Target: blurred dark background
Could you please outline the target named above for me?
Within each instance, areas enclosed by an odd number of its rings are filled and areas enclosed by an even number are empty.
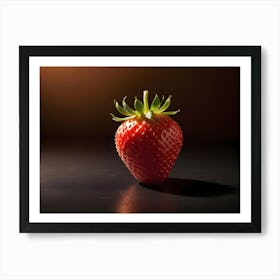
[[[119,212],[120,198],[126,205],[127,201],[121,197],[126,193],[134,193],[130,204],[135,208],[126,207],[124,212],[239,212],[239,173],[240,89],[240,69],[236,67],[65,67],[41,67],[40,74],[41,109],[41,212]],[[118,157],[114,147],[114,135],[119,123],[112,121],[109,112],[118,115],[113,104],[114,99],[121,101],[124,96],[128,96],[128,104],[132,106],[135,95],[142,99],[142,92],[149,89],[151,101],[155,93],[161,96],[173,95],[171,110],[181,109],[180,113],[173,117],[181,126],[184,136],[183,149],[168,181],[162,186],[147,188],[138,184],[123,165]]]
[[[113,67],[109,68],[95,67],[41,67],[41,140],[71,140],[112,141],[112,136],[118,124],[113,122],[109,116],[110,112],[116,113],[113,103],[114,99],[121,101],[124,96],[128,96],[128,103],[133,104],[134,95],[142,99],[142,93],[144,89],[149,89],[151,101],[155,93],[167,96],[172,93],[173,97],[171,109],[181,108],[181,112],[173,118],[178,121],[184,132],[186,141],[199,142],[209,142],[239,141],[239,68],[179,68]]]

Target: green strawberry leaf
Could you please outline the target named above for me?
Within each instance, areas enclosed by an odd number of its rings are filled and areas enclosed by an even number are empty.
[[[136,98],[138,97],[135,97],[134,104],[135,109],[138,113],[143,114],[144,112],[144,105],[141,101]]]
[[[135,116],[125,117],[119,118],[121,117],[117,117],[111,113],[110,114],[111,116],[114,121],[120,122],[131,119],[135,118]]]
[[[126,100],[127,96],[125,96],[122,101],[123,108],[129,113],[132,115],[138,115],[138,113],[129,106],[127,104],[125,100]]]
[[[181,111],[179,110],[175,111],[163,112],[162,113],[162,114],[167,115],[174,115],[178,113],[179,112]]]
[[[150,107],[150,111],[153,111],[151,112],[158,110],[161,104],[161,102],[157,94],[156,94],[152,102]]]
[[[114,102],[115,106],[119,113],[120,113],[126,117],[116,117],[115,115],[111,114],[113,120],[121,122],[127,120],[135,118],[140,118],[153,119],[154,115],[157,114],[161,115],[160,114],[168,116],[177,114],[181,110],[165,112],[169,107],[171,103],[171,94],[164,102],[164,97],[162,97],[162,101],[157,94],[155,96],[151,104],[151,106],[149,106],[148,97],[149,92],[145,89],[143,92],[143,102],[141,101],[136,97],[135,96],[134,104],[135,110],[131,108],[131,107],[127,105],[126,100],[127,97],[124,97],[122,101],[122,106],[120,106],[118,102],[114,100]]]
[[[157,111],[158,112],[162,112],[166,110],[167,110],[171,103],[171,95],[169,95],[169,96],[164,103]]]
[[[119,105],[117,101],[114,101],[116,109],[120,112],[118,113],[122,113],[120,114],[127,116],[131,116],[134,115],[130,113],[125,109]]]

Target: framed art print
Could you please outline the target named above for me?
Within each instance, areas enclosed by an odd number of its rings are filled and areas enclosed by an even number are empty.
[[[20,232],[261,232],[261,46],[19,46],[20,104]]]

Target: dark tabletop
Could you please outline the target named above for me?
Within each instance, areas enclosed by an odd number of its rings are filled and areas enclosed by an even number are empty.
[[[108,213],[112,212],[125,213],[175,213],[235,213],[240,211],[239,178],[239,148],[235,145],[191,145],[182,151],[167,181],[158,186],[147,186],[139,184],[130,174],[119,158],[113,146],[105,144],[101,146],[89,144],[82,145],[47,144],[41,146],[41,195],[40,205],[42,213]]]

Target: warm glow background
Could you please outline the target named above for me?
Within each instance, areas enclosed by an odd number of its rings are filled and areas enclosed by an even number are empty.
[[[239,67],[197,67],[193,68],[175,67],[47,67],[41,67],[41,141],[50,140],[88,140],[97,142],[106,140],[111,142],[118,124],[112,121],[108,113],[113,112],[117,114],[113,104],[114,99],[121,101],[123,96],[128,96],[128,103],[132,106],[135,95],[142,99],[142,93],[144,89],[148,89],[150,93],[150,102],[155,93],[167,96],[172,93],[173,97],[171,109],[181,109],[180,113],[174,117],[183,129],[185,140],[191,142],[218,142],[239,141]]]

